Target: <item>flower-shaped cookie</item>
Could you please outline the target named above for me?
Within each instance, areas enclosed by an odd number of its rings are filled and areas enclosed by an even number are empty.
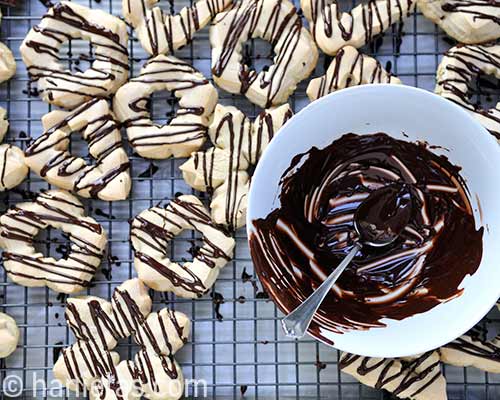
[[[214,81],[222,88],[230,93],[243,94],[251,101],[261,107],[283,104],[295,90],[298,83],[309,76],[316,65],[318,54],[316,46],[310,34],[302,24],[302,20],[293,4],[287,0],[241,0],[233,8],[217,15],[210,30],[210,40],[212,47],[212,72]],[[273,64],[259,72],[244,65],[242,52],[244,43],[251,38],[262,38],[270,43],[274,51]]]
[[[191,195],[182,195],[172,200],[163,208],[158,206],[145,210],[135,217],[131,224],[131,240],[135,253],[134,264],[140,279],[153,289],[161,291],[171,291],[179,296],[189,298],[196,298],[206,293],[216,280],[220,269],[226,265],[232,259],[235,243],[234,239],[218,226],[213,223],[209,213],[199,199]],[[186,229],[195,230],[203,235],[203,245],[193,250],[193,261],[180,264],[171,261],[168,256],[167,247],[169,241]]]
[[[22,57],[31,78],[38,82],[38,88],[43,96],[43,100],[67,109],[71,109],[98,96],[103,97],[113,93],[128,79],[128,38],[126,24],[118,18],[100,10],[88,8],[69,1],[63,1],[51,7],[43,17],[39,25],[32,28],[24,40],[20,48]],[[61,62],[59,52],[64,42],[79,38],[89,41],[93,46],[95,55],[90,68],[82,72],[73,72],[65,68]]]
[[[83,197],[91,197],[109,201],[127,199],[131,185],[131,180],[129,172],[129,159],[122,145],[120,131],[106,100],[96,98],[81,105],[73,111],[67,112],[59,110],[53,111],[45,115],[42,120],[45,132],[32,143],[25,151],[27,165],[39,175],[50,183],[63,189],[70,190]],[[80,132],[89,146],[89,155],[96,160],[94,165],[89,165],[84,158],[73,156],[69,151],[70,137],[73,132]]]
[[[217,224],[221,224],[232,230],[237,229],[245,225],[247,205],[247,197],[250,181],[248,169],[256,165],[262,153],[275,134],[292,115],[292,111],[288,104],[262,111],[253,123],[248,117],[235,107],[217,105],[212,122],[209,127],[209,135],[214,146],[203,152],[193,153],[187,161],[180,166],[185,181],[194,189],[212,194],[212,200],[210,205],[212,218]]]
[[[182,8],[178,14],[166,14],[159,6],[154,6],[159,0],[122,0],[122,8],[124,17],[127,22],[134,27],[138,38],[146,52],[152,55],[165,54],[171,53],[191,41],[196,32],[205,27],[216,14],[220,12],[230,4],[232,0],[199,0],[190,6]]]
[[[186,343],[189,333],[190,321],[184,314],[165,308],[157,312],[151,312],[152,302],[144,285],[139,279],[132,279],[124,282],[113,292],[111,303],[99,297],[85,296],[68,299],[65,316],[68,324],[77,339],[75,343],[63,350],[53,368],[54,376],[72,391],[84,387],[90,390],[90,399],[98,399],[118,400],[142,398],[168,400],[181,398],[184,386],[182,371],[173,356]],[[130,337],[140,347],[133,360],[120,360],[119,354],[113,351],[119,340]]]
[[[348,12],[340,12],[337,0],[301,0],[301,6],[305,16],[309,20],[312,34],[321,50],[327,54],[334,55],[344,46],[349,45],[359,48],[370,42],[377,35],[385,31],[392,25],[406,18],[414,9],[417,0],[372,0],[358,5]]]
[[[500,101],[494,108],[488,109],[484,109],[477,105],[472,103],[469,93],[472,91],[472,82],[482,73],[492,75],[500,80],[500,44],[486,44],[484,45],[459,45],[450,49],[444,56],[438,68],[437,72],[435,92],[453,102],[463,107],[469,112],[493,135],[500,141]]]
[[[390,359],[365,357],[347,353],[342,353],[339,362],[339,367],[342,371],[351,375],[367,386],[383,389],[402,399],[423,400],[446,400],[446,382],[441,370],[441,365],[438,351],[432,351],[419,355],[397,359]]]
[[[21,203],[10,209],[0,217],[0,245],[4,250],[3,255],[3,266],[12,281],[23,286],[33,287],[46,286],[58,292],[67,293],[74,293],[82,290],[87,287],[100,264],[107,242],[106,234],[102,226],[92,218],[84,215],[84,208],[77,198],[65,191],[59,190],[52,190],[40,194],[33,202]],[[34,237],[43,229],[49,226],[61,230],[68,235],[71,242],[70,252],[66,257],[57,260],[39,253],[34,246]]]
[[[172,56],[159,55],[145,63],[139,75],[120,88],[116,94],[114,101],[114,110],[117,117],[126,128],[129,141],[139,155],[150,158],[161,159],[172,156],[177,157],[185,157],[198,149],[205,141],[208,122],[208,118],[212,113],[218,99],[217,91],[209,81],[199,72],[187,63]],[[179,100],[179,108],[174,117],[169,123],[160,126],[152,121],[148,107],[148,101],[152,93],[161,90],[173,91]]]
[[[401,84],[400,80],[384,70],[381,64],[375,59],[369,56],[359,53],[357,49],[351,46],[346,46],[338,51],[328,68],[325,75],[311,80],[307,88],[307,94],[310,100],[313,101],[332,92],[348,87],[367,84],[385,83],[394,84]]]

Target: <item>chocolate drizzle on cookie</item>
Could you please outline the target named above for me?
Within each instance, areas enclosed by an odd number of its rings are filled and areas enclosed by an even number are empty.
[[[65,192],[51,191],[39,194],[34,203],[23,203],[11,209],[0,218],[0,241],[5,250],[3,253],[4,267],[8,275],[16,282],[30,286],[41,286],[46,285],[53,288],[58,287],[68,293],[80,290],[88,286],[98,267],[104,251],[105,234],[101,225],[78,214],[73,210],[78,209],[83,211],[83,207],[76,199]],[[62,224],[64,231],[70,232],[71,250],[65,259],[59,260],[43,256],[34,249],[34,237],[39,230],[44,229],[53,224]],[[25,244],[23,253],[15,250],[17,241]]]
[[[383,318],[398,320],[426,311],[461,294],[460,284],[466,276],[475,274],[482,258],[482,239],[484,228],[476,229],[475,222],[466,186],[459,174],[460,168],[453,165],[444,157],[433,154],[423,145],[400,141],[381,133],[362,136],[347,134],[323,149],[313,148],[306,153],[297,155],[283,175],[280,184],[280,205],[265,218],[254,220],[250,240],[250,247],[256,269],[264,286],[285,313],[297,307],[321,283],[352,248],[356,235],[353,225],[354,213],[363,200],[374,190],[394,184],[405,184],[412,193],[412,214],[409,223],[398,240],[387,248],[377,249],[365,246],[347,269],[324,301],[311,325],[310,332],[323,339],[320,329],[339,333],[385,326]]]
[[[481,73],[491,73],[498,76],[500,73],[500,44],[487,44],[483,45],[459,45],[446,52],[438,70],[436,92],[440,95],[474,113],[480,122],[500,141],[500,102],[493,108],[488,110],[476,105],[471,102],[472,81],[478,78]]]
[[[43,81],[41,87],[44,91],[44,97],[50,102],[60,103],[59,99],[67,98],[61,106],[70,108],[96,96],[105,96],[115,91],[128,76],[128,61],[127,38],[125,26],[120,20],[97,10],[92,10],[64,1],[51,7],[43,17],[40,25],[33,27],[21,46],[21,52],[31,79],[35,81]],[[84,72],[74,73],[66,69],[60,64],[61,58],[59,54],[60,48],[65,41],[80,38],[89,39],[94,48],[94,60],[90,69]],[[106,15],[107,21],[98,21],[101,15]],[[105,26],[100,24],[110,22],[114,22],[114,26]],[[94,17],[95,21],[88,18]],[[123,30],[119,25],[123,24]]]
[[[448,13],[463,13],[472,15],[475,20],[490,20],[500,25],[500,10],[497,10],[496,14],[493,12],[488,12],[488,10],[500,9],[500,2],[493,0],[450,0],[441,5],[442,10]],[[483,10],[485,11],[480,11],[479,9]]]
[[[129,160],[122,146],[119,128],[108,108],[106,101],[102,99],[96,98],[83,104],[74,110],[68,113],[48,129],[25,150],[27,164],[43,178],[56,185],[64,181],[70,186],[71,190],[82,196],[107,200],[120,199],[128,194],[130,189]],[[74,124],[80,127],[78,133],[82,134],[89,147],[89,154],[96,160],[94,165],[90,166],[83,158],[73,156],[68,150],[70,137]],[[123,195],[116,193],[108,193],[108,185],[117,181],[123,186]]]
[[[173,357],[174,353],[187,341],[186,328],[189,322],[184,315],[168,309],[164,309],[156,313],[149,314],[151,303],[150,297],[142,298],[138,297],[148,295],[135,292],[136,280],[126,282],[114,291],[111,304],[97,298],[70,299],[67,304],[66,317],[69,326],[78,339],[76,343],[62,351],[61,358],[64,363],[65,375],[82,387],[88,386],[89,380],[96,379],[106,380],[108,384],[101,384],[100,389],[104,394],[107,389],[111,390],[118,396],[123,395],[133,388],[127,386],[134,383],[158,392],[159,388],[158,380],[170,379],[175,380],[182,376],[178,366]],[[128,377],[117,372],[119,367],[111,350],[116,347],[118,340],[130,337],[140,346],[134,361],[124,361],[127,365]],[[158,360],[162,367],[162,373],[157,368]],[[126,289],[132,287],[133,293]],[[136,380],[131,383],[126,379]]]
[[[419,395],[427,390],[433,385],[439,386],[441,390],[444,389],[444,380],[440,366],[439,357],[437,353],[431,351],[416,357],[404,359],[389,359],[365,357],[347,353],[343,353],[339,361],[339,368],[344,371],[356,377],[363,383],[367,383],[377,389],[384,389],[399,397],[406,398],[419,399]]]

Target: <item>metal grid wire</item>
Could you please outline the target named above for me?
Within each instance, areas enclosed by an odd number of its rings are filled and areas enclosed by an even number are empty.
[[[278,323],[280,315],[272,302],[265,298],[260,284],[255,278],[244,231],[240,230],[236,235],[237,246],[234,260],[224,268],[214,287],[213,294],[194,301],[179,299],[159,293],[152,293],[155,310],[168,305],[187,314],[193,320],[190,340],[176,356],[182,367],[185,377],[207,380],[209,398],[244,398],[390,399],[391,395],[362,386],[351,377],[340,372],[337,365],[338,355],[336,351],[309,338],[297,342],[284,337]],[[0,382],[16,375],[23,384],[22,398],[58,396],[49,390],[53,385],[52,367],[60,349],[74,341],[64,321],[64,297],[45,288],[25,288],[9,283],[2,269],[0,273],[0,310],[14,316],[21,330],[21,339],[17,351],[7,359],[0,361]],[[112,203],[94,200],[83,200],[88,212],[106,228],[109,239],[109,255],[87,293],[109,298],[114,288],[127,278],[135,276],[132,252],[129,243],[129,220],[143,210],[161,201],[167,201],[179,193],[192,193],[191,189],[183,182],[178,166],[185,160],[173,159],[151,162],[135,155],[129,150],[133,187],[129,200]],[[41,117],[52,108],[41,100],[31,86],[19,55],[19,46],[32,25],[37,25],[46,8],[36,0],[19,0],[16,8],[5,8],[0,38],[15,54],[18,70],[14,78],[0,87],[0,104],[8,110],[10,130],[6,140],[23,148],[42,132]],[[433,90],[436,69],[443,52],[453,44],[433,23],[417,13],[401,25],[397,25],[364,49],[366,53],[374,55],[406,84]],[[500,377],[477,370],[445,366],[449,399],[500,399]],[[197,34],[193,43],[176,52],[177,57],[188,60],[206,76],[210,77],[210,50],[207,27]],[[32,173],[26,182],[15,190],[0,195],[1,211],[49,185]],[[157,122],[168,121],[176,107],[175,99],[170,93],[156,93],[151,103],[153,118]],[[61,54],[71,68],[86,68],[86,61],[80,60],[80,54],[92,55],[92,48],[86,42],[72,41]],[[68,242],[56,232],[48,230],[38,240],[39,249],[55,257],[63,255]],[[258,68],[269,62],[269,46],[258,40],[248,43],[246,50],[249,61]],[[129,46],[131,74],[136,75],[147,57],[130,30],[131,37]],[[171,246],[172,258],[179,261],[188,255],[187,251],[195,237],[190,233],[175,238]],[[260,111],[240,96],[231,96],[219,89],[220,102],[237,106],[253,118]],[[484,80],[478,86],[478,93],[484,102],[498,102],[500,87],[497,82]],[[90,0],[81,3],[120,16],[122,6],[118,0]],[[296,112],[308,103],[305,93],[307,81],[301,84],[290,102]],[[72,139],[72,152],[86,155],[86,146],[77,133]],[[118,349],[122,357],[132,358],[136,349],[130,342],[120,344]],[[497,312],[493,312],[482,324],[489,325],[495,334],[500,323]],[[178,11],[187,1],[171,1],[160,5],[168,10]],[[315,76],[322,75],[330,60],[322,55],[315,72]],[[341,0],[343,7],[351,6],[351,0]],[[0,399],[9,398],[9,393],[0,393]],[[33,378],[49,383],[45,387]],[[72,397],[71,392],[65,392],[65,397]]]

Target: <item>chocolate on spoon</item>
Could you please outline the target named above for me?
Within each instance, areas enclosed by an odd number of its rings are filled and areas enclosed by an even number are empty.
[[[352,249],[340,264],[316,290],[300,305],[281,321],[285,334],[290,337],[299,338],[305,334],[317,310],[332,287],[362,247],[366,245],[379,248],[387,246],[394,242],[405,228],[410,220],[412,209],[412,202],[411,193],[407,185],[391,185],[379,189],[373,192],[361,203],[356,212],[354,220],[354,226],[359,236]]]

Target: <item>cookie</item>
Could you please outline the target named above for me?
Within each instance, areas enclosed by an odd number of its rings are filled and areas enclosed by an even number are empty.
[[[8,130],[9,124],[8,119],[7,121],[6,111],[4,108],[0,107],[0,142],[2,142]]]
[[[377,60],[371,57],[358,52],[353,46],[346,46],[339,50],[330,64],[325,75],[311,80],[307,88],[307,94],[310,100],[313,101],[322,96],[347,87],[369,84],[385,83],[390,84],[401,84],[400,80],[387,72]]]
[[[0,83],[8,80],[14,76],[16,69],[16,63],[13,55],[10,49],[4,44],[0,42]]]
[[[41,287],[46,286],[57,292],[68,293],[74,293],[80,291],[89,286],[91,280],[100,264],[107,242],[106,235],[103,227],[92,218],[85,215],[84,207],[75,197],[68,192],[59,190],[52,190],[38,194],[37,198],[32,202],[21,203],[10,209],[0,217],[0,245],[3,249],[3,266],[8,276],[14,283],[29,287]],[[67,256],[57,260],[51,257],[46,257],[37,251],[34,245],[36,235],[42,230],[50,226],[60,230],[66,234],[71,242],[70,250]]]
[[[471,366],[492,373],[500,373],[500,361],[498,357],[500,353],[500,335],[490,340],[486,340],[477,329],[473,329],[455,340],[440,348],[441,359],[443,363],[461,367],[467,367]]]
[[[280,128],[293,115],[289,104],[265,110],[252,122],[248,117],[235,107],[219,105],[216,108],[213,119],[209,127],[209,135],[213,146],[204,151],[193,153],[187,161],[180,166],[185,182],[196,190],[213,194],[210,206],[212,219],[218,224],[224,225],[232,231],[245,225],[250,176],[248,171],[251,167],[256,165],[262,153],[270,141]]]
[[[460,43],[471,44],[480,44],[500,38],[500,14],[499,3],[494,0],[419,0],[417,4],[420,10],[424,15],[435,23],[449,35]]]
[[[12,354],[16,349],[19,339],[20,334],[16,323],[14,319],[8,315],[0,312],[0,359],[5,358]]]
[[[129,159],[122,145],[120,129],[113,116],[106,100],[96,98],[81,105],[74,110],[69,112],[58,110],[50,112],[42,118],[44,133],[33,142],[25,151],[27,164],[36,173],[48,182],[60,188],[72,191],[83,197],[90,197],[108,201],[127,199],[131,187],[130,168]],[[80,132],[88,145],[89,154],[95,161],[92,165],[81,157],[73,156],[69,149],[70,137],[73,132]]]
[[[133,27],[140,42],[145,51],[151,55],[166,54],[171,53],[190,42],[198,31],[207,25],[215,15],[227,7],[231,2],[231,0],[198,0],[192,6],[182,8],[178,14],[167,14],[159,6],[154,6],[159,0],[122,0],[122,9],[125,20]],[[173,3],[171,5],[173,9]]]
[[[128,399],[139,398],[141,394],[148,399],[179,399],[183,394],[184,382],[181,368],[173,358],[174,354],[186,343],[189,333],[190,321],[183,313],[164,308],[157,312],[151,312],[152,301],[144,284],[138,279],[124,281],[113,293],[111,302],[92,296],[77,297],[68,299],[65,316],[69,326],[76,338],[76,342],[62,351],[53,368],[54,376],[69,389],[75,391],[82,387],[90,389],[90,399]],[[120,360],[120,356],[112,350],[117,346],[118,341],[131,337],[140,348],[133,360]]]
[[[488,110],[482,108],[471,101],[472,83],[482,74],[492,75],[500,80],[500,44],[486,44],[484,45],[459,45],[454,47],[447,51],[438,67],[436,81],[435,92],[453,102],[463,107],[472,115],[493,135],[500,141],[500,101],[495,107]]]
[[[229,10],[217,15],[210,29],[210,40],[212,47],[212,70],[213,78],[217,85],[228,92],[245,95],[251,102],[265,108],[284,103],[295,90],[298,83],[308,77],[315,67],[318,56],[317,48],[310,34],[302,25],[302,20],[293,4],[287,0],[242,0]],[[269,42],[274,50],[273,64],[259,72],[243,63],[243,43],[252,38],[260,38]]]
[[[398,359],[389,359],[365,357],[342,352],[339,362],[339,367],[341,371],[354,377],[365,385],[379,389],[383,389],[402,399],[423,400],[447,400],[446,382],[441,370],[441,366],[438,352],[432,351],[420,355]]]
[[[159,291],[169,291],[181,297],[190,298],[200,297],[208,291],[215,281],[221,268],[225,266],[232,259],[235,242],[233,238],[213,223],[209,213],[199,199],[191,195],[182,195],[172,200],[164,207],[157,206],[144,211],[134,218],[131,224],[131,238],[132,246],[135,252],[134,264],[140,279],[150,287]],[[170,261],[168,254],[168,244],[176,236],[186,229],[193,230],[199,233],[203,236],[201,247],[194,247],[192,253],[194,261],[181,264]]]
[[[20,46],[21,55],[31,79],[37,82],[44,101],[68,109],[72,109],[81,104],[96,97],[104,97],[113,93],[128,79],[128,38],[126,25],[118,18],[100,10],[87,8],[72,2],[62,1],[49,9],[42,19],[39,25],[33,27]],[[89,41],[93,46],[94,59],[88,69],[82,72],[72,72],[61,63],[59,53],[62,45],[70,39],[81,39]]]
[[[218,98],[217,91],[203,75],[187,63],[172,56],[159,55],[146,63],[141,70],[140,75],[132,79],[117,91],[114,101],[114,110],[117,117],[126,128],[129,142],[137,153],[143,157],[161,159],[172,156],[177,157],[185,157],[200,147],[204,143],[208,124],[208,118],[212,113]],[[179,109],[168,124],[160,125],[153,122],[148,109],[149,99],[152,93],[164,90],[172,91],[178,100]]]
[[[29,170],[26,164],[23,151],[18,147],[8,144],[0,144],[0,192],[8,190],[20,184],[25,179],[28,174]]]
[[[373,0],[358,5],[348,12],[340,12],[337,0],[301,0],[301,7],[310,24],[310,30],[319,48],[327,54],[334,55],[343,47],[347,45],[359,48],[372,41],[374,37],[385,31],[394,24],[403,20],[411,14],[416,4],[416,0]]]

